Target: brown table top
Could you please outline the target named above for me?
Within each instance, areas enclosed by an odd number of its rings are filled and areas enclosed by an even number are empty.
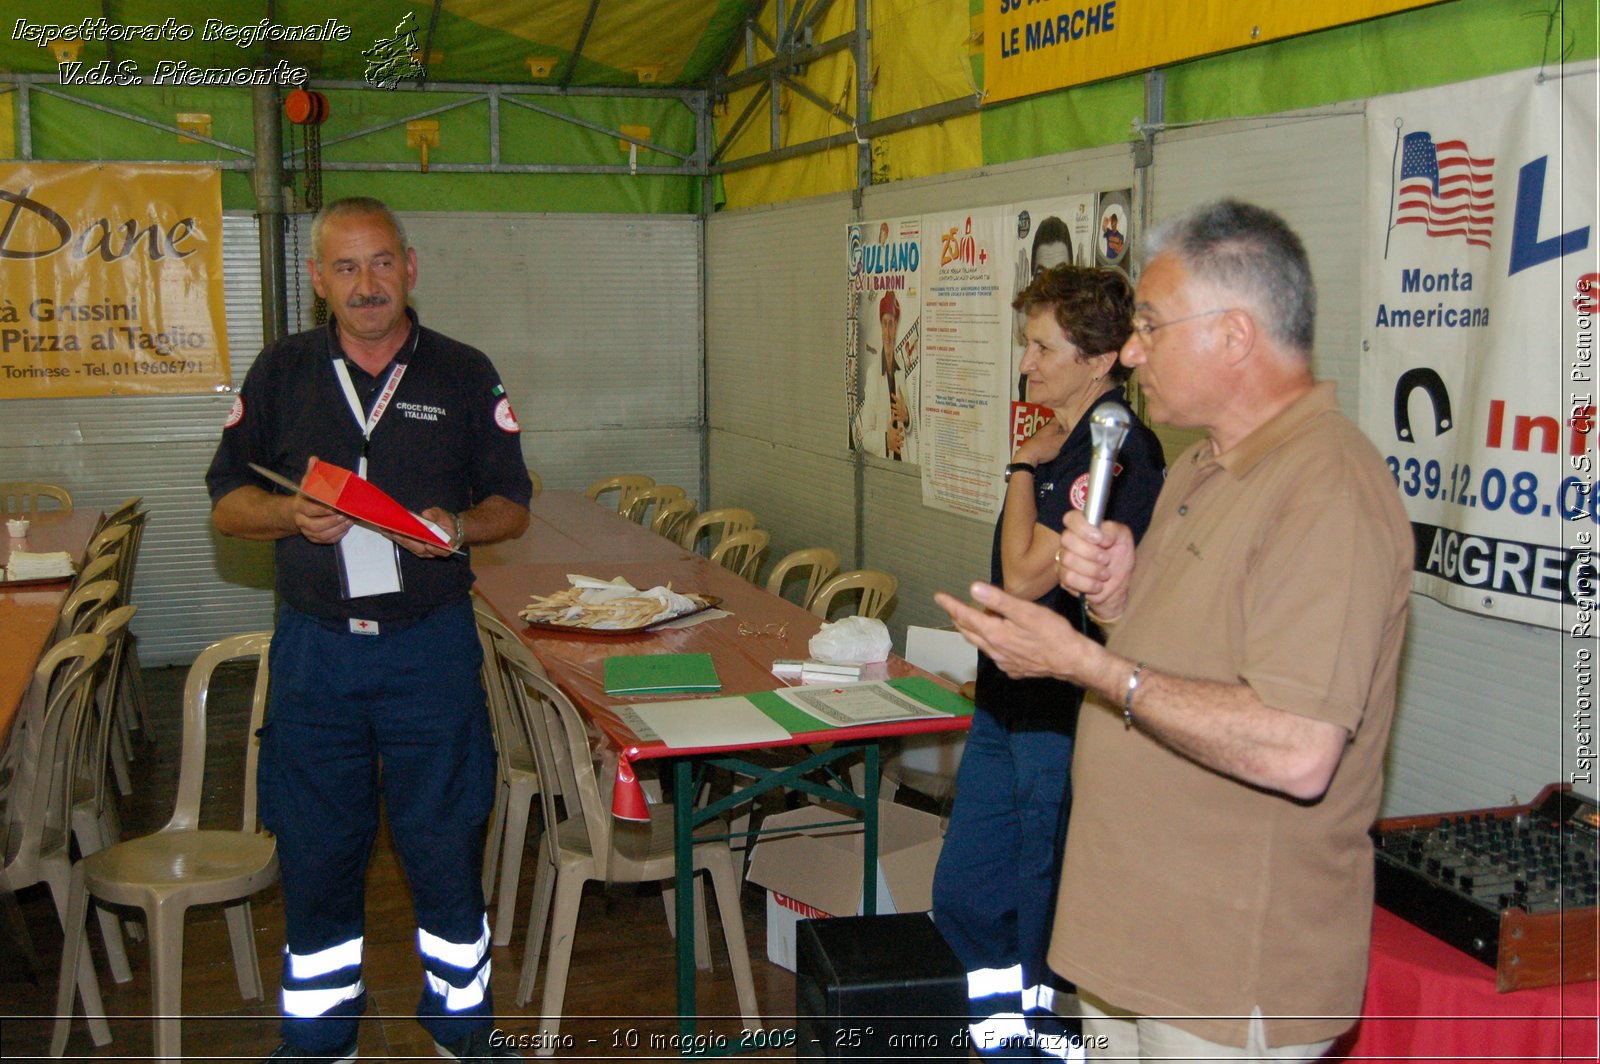
[[[35,665],[50,644],[63,603],[72,585],[69,578],[46,584],[32,584],[9,589],[0,583],[0,747],[4,742],[31,680]],[[47,511],[33,515],[27,536],[15,541],[0,527],[0,563],[7,561],[13,548],[34,552],[66,551],[73,556],[75,567],[81,566],[86,550],[102,515],[96,511],[76,510],[68,514]]]

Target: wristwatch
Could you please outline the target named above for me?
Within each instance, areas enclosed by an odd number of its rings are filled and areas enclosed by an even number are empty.
[[[1013,462],[1006,465],[1004,471],[1004,479],[1008,483],[1015,472],[1024,471],[1031,475],[1036,472],[1036,465],[1024,462]]]

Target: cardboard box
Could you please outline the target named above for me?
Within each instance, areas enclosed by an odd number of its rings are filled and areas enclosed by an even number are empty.
[[[791,971],[796,970],[796,931],[799,920],[861,913],[862,843],[860,822],[821,829],[805,826],[843,815],[825,806],[809,806],[765,818],[763,831],[792,827],[791,833],[764,834],[754,847],[747,879],[767,889],[767,939],[769,960]],[[941,823],[936,816],[889,802],[879,801],[878,913],[920,912],[931,909],[932,878],[942,844]]]

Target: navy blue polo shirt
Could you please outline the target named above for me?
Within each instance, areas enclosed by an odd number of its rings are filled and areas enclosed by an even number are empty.
[[[1048,677],[1017,679],[1007,676],[987,655],[980,652],[977,675],[976,704],[1015,730],[1051,730],[1074,736],[1081,693],[1077,686]],[[1160,439],[1129,410],[1131,426],[1117,459],[1118,468],[1107,503],[1106,519],[1130,526],[1136,541],[1145,533],[1166,473]],[[1074,427],[1057,458],[1038,466],[1033,477],[1038,523],[1059,534],[1072,504],[1074,482],[1086,477],[1092,455],[1092,440],[1089,428],[1090,414],[1105,398],[1123,401],[1120,386],[1097,399]],[[1066,617],[1077,629],[1100,639],[1081,607],[1079,598],[1056,585],[1035,601]],[[1000,546],[1001,522],[997,520],[991,555],[991,582],[1003,587]]]
[[[412,332],[395,359],[407,367],[369,442],[367,478],[414,513],[436,506],[457,514],[496,494],[525,507],[533,491],[521,451],[519,429],[493,365],[482,352],[421,326],[413,310],[407,310]],[[343,357],[335,323],[284,338],[264,350],[246,375],[205,480],[213,503],[246,484],[281,492],[247,467],[253,462],[299,483],[311,455],[355,471],[361,457],[363,438],[335,372],[332,360]],[[473,579],[466,555],[426,560],[399,549],[402,591],[347,600],[342,597],[336,548],[293,535],[275,541],[276,587],[280,596],[300,611],[325,619],[364,618],[383,622],[415,619],[468,593]],[[375,378],[344,358],[359,395],[369,411],[388,369]]]

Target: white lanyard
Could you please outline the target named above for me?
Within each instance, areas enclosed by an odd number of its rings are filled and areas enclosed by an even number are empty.
[[[361,453],[356,471],[357,475],[366,478],[370,437],[384,414],[405,372],[406,363],[397,361],[393,363],[377,400],[370,414],[364,415],[361,402],[348,369],[342,358],[334,358],[333,365],[349,407],[363,435]]]

